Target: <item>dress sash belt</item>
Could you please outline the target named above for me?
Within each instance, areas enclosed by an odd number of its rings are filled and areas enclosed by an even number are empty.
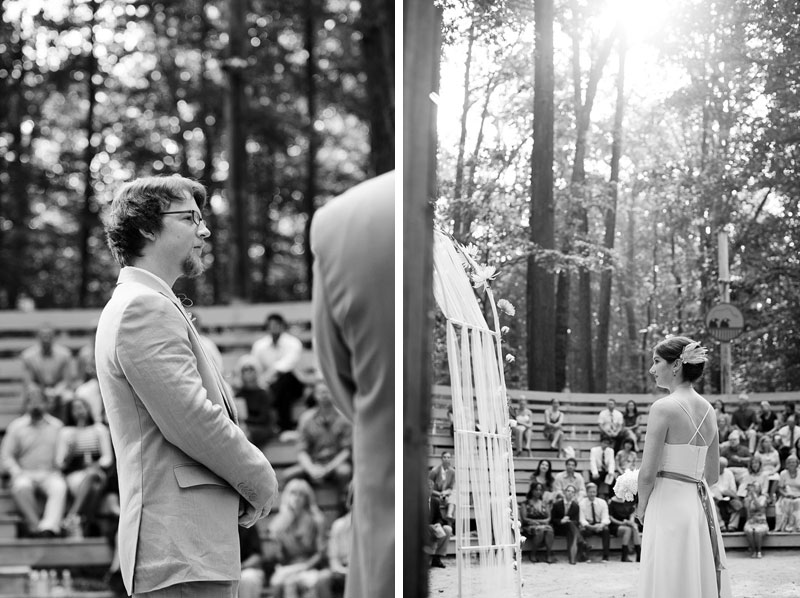
[[[675,472],[665,471],[659,471],[656,476],[684,482],[695,484],[705,513],[710,536],[716,571],[716,578],[718,593],[719,597],[721,590],[721,571],[723,568],[721,561],[719,544],[714,521],[714,506],[706,486],[702,480],[697,480],[689,476]]]

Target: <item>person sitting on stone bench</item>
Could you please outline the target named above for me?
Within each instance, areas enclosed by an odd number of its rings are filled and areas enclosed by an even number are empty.
[[[10,489],[15,505],[23,517],[27,535],[34,537],[53,537],[60,536],[67,495],[67,485],[63,476],[56,466],[56,447],[63,424],[59,419],[46,413],[46,401],[43,389],[37,385],[29,384],[25,389],[26,413],[10,423],[0,446],[0,461],[2,468],[10,477]],[[37,499],[41,494],[45,499],[44,513],[40,515]]]

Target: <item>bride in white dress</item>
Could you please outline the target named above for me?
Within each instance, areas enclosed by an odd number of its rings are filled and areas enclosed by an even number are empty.
[[[716,417],[712,405],[696,392],[691,385],[702,376],[707,350],[687,337],[673,337],[660,342],[655,348],[650,373],[654,375],[657,386],[669,390],[669,395],[654,402],[648,414],[644,453],[638,479],[638,516],[644,523],[638,594],[639,598],[730,598],[731,590],[724,549],[714,506],[708,487],[717,481],[719,474],[719,443]]]

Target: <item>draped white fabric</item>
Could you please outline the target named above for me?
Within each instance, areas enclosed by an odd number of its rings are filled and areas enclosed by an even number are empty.
[[[508,404],[503,371],[503,361],[496,307],[490,288],[486,290],[495,329],[489,328],[463,265],[464,260],[474,263],[449,237],[439,231],[434,232],[434,297],[447,321],[447,346],[452,391],[455,438],[456,500],[456,541],[459,596],[521,596],[521,579],[518,565],[520,557],[520,537],[513,466]],[[470,508],[474,510],[476,534],[470,532]]]

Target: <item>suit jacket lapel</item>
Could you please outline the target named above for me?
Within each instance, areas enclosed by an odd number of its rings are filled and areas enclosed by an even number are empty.
[[[196,329],[190,317],[181,304],[176,303],[175,300],[164,294],[168,298],[176,305],[188,323],[192,332],[196,338],[196,343],[199,347],[203,358],[210,368],[214,376],[216,384],[228,413],[231,419],[236,422],[237,418],[230,402],[219,372],[213,360],[206,353],[198,331]]]
[[[238,423],[236,411],[228,397],[221,376],[214,362],[206,353],[199,334],[182,304],[172,291],[168,284],[148,271],[135,267],[123,267],[119,275],[117,285],[127,282],[134,282],[142,284],[161,294],[170,300],[184,317],[189,325],[190,330],[195,337],[195,344],[200,347],[200,353],[212,372],[223,403],[229,415],[234,422]]]

